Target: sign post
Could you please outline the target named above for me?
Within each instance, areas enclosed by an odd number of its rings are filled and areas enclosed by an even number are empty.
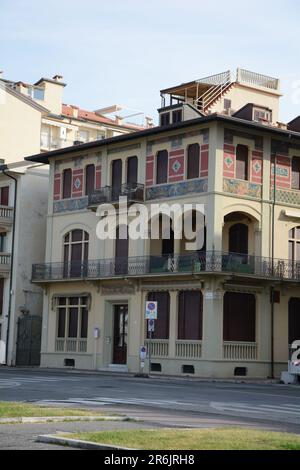
[[[157,318],[157,302],[151,301],[147,301],[146,304],[146,320],[148,320],[148,324],[149,344],[148,352],[149,364],[149,375],[150,377],[151,369],[151,356],[152,340],[153,334],[155,327],[155,321]]]

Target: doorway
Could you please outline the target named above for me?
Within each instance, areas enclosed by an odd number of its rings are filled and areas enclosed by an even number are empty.
[[[123,304],[121,305],[114,305],[114,326],[113,349],[113,364],[127,364],[127,352],[128,330],[128,304]]]

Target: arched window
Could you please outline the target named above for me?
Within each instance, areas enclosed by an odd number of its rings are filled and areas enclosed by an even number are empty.
[[[64,277],[86,277],[88,256],[89,240],[89,234],[84,231],[79,229],[75,229],[64,236]]]
[[[249,179],[248,170],[248,147],[244,145],[238,145],[236,149],[236,178],[239,179],[243,180],[247,180]]]
[[[160,184],[167,183],[168,179],[168,152],[167,150],[163,150],[158,152],[156,162],[156,184]]]
[[[95,188],[95,166],[94,164],[90,164],[86,166],[85,171],[85,194],[88,195],[92,194],[94,192]]]
[[[299,261],[300,263],[300,226],[294,228],[289,231],[289,259],[294,262]]]
[[[229,253],[243,254],[247,255],[248,253],[248,226],[244,224],[240,223],[238,223],[230,227],[229,232]]]
[[[187,164],[187,179],[192,179],[197,178],[199,177],[200,165],[200,148],[199,144],[196,143],[194,144],[189,145],[188,149]]]

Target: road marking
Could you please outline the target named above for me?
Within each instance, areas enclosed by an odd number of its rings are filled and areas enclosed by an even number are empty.
[[[13,379],[6,379],[0,378],[0,388],[6,388],[19,387],[23,385],[35,384],[39,383],[40,384],[44,382],[47,383],[53,383],[61,381],[76,381],[76,379],[72,378],[47,377],[39,376],[22,377],[14,376]]]
[[[102,406],[116,404],[141,405],[153,405],[164,406],[185,405],[188,403],[182,403],[178,401],[162,400],[151,400],[135,398],[120,398],[97,397],[92,398],[71,398],[64,400],[44,400],[37,402],[40,404],[68,404],[76,404],[96,406]]]
[[[245,403],[231,403],[211,402],[209,406],[220,411],[229,411],[238,413],[240,412],[244,412],[252,414],[267,414],[274,413],[278,414],[291,415],[296,417],[300,415],[300,406],[292,404],[271,405],[265,404],[261,404],[253,405]]]

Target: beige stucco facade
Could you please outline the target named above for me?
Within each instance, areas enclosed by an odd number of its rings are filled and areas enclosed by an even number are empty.
[[[43,329],[41,363],[43,367],[73,367],[81,369],[112,369],[119,365],[120,369],[135,372],[140,370],[139,349],[142,344],[148,344],[145,317],[145,303],[150,292],[166,292],[169,299],[168,333],[166,338],[155,338],[152,343],[153,372],[172,375],[191,374],[203,377],[232,377],[242,375],[249,377],[262,377],[279,376],[281,371],[286,369],[289,356],[289,303],[292,298],[300,298],[299,279],[289,252],[289,232],[300,225],[300,192],[291,189],[291,157],[299,154],[298,136],[272,133],[262,126],[247,127],[231,119],[213,118],[173,129],[160,129],[155,134],[143,135],[138,134],[128,142],[120,140],[67,154],[49,154],[50,172],[50,200],[48,214],[46,264],[37,267],[32,280],[44,288]],[[85,169],[88,164],[94,164],[97,172],[101,172],[101,184],[95,188],[95,195],[100,195],[103,188],[112,184],[112,160],[121,159],[123,165],[122,182],[126,184],[127,164],[130,156],[138,157],[138,183],[145,185],[143,201],[148,208],[151,203],[196,203],[204,205],[206,218],[206,255],[197,255],[193,267],[179,268],[185,253],[182,241],[174,239],[174,250],[167,263],[161,270],[151,269],[151,257],[162,257],[162,240],[129,240],[127,272],[116,272],[116,240],[99,241],[96,234],[98,219],[85,194]],[[255,307],[253,312],[254,336],[251,341],[225,339],[225,298],[228,293],[250,295]],[[72,343],[67,336],[58,338],[58,299],[76,297],[88,297],[88,332],[85,338],[76,337]],[[201,292],[202,304],[202,337],[197,339],[179,339],[180,292]],[[64,236],[76,229],[89,233],[88,270],[75,277],[64,272]],[[117,305],[128,305],[127,346],[125,363],[119,364],[114,360],[115,309]],[[230,258],[230,229],[237,224],[246,225],[248,236],[246,258]],[[187,163],[189,145],[199,143],[201,165],[198,179],[187,180]],[[248,177],[244,180],[236,179],[236,149],[239,144],[248,147]],[[65,169],[72,169],[74,184],[77,176],[79,189],[75,196],[67,200],[62,199],[62,174]],[[162,150],[168,151],[168,174],[166,184],[155,183],[157,155]],[[273,198],[271,156],[276,157],[278,176],[275,205]],[[270,295],[272,289],[276,291],[273,316]],[[243,324],[243,307],[235,312]],[[275,235],[273,245],[272,232],[273,207],[274,213]],[[286,171],[280,172],[283,156]],[[285,154],[280,150],[285,144]],[[274,325],[272,342],[272,320]]]

